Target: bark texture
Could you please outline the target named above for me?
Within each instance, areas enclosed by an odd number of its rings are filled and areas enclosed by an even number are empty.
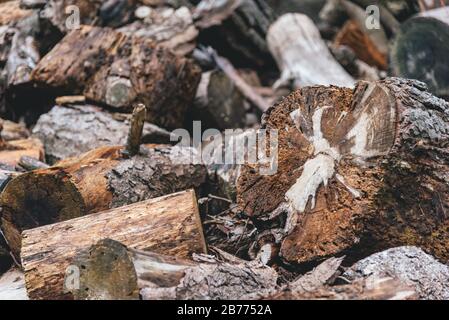
[[[52,107],[51,111],[41,116],[38,120],[32,131],[33,135],[38,138],[43,142],[47,159],[52,163],[69,157],[78,156],[92,149],[104,146],[125,145],[129,126],[130,116],[127,114],[110,113],[104,111],[98,107],[91,105],[81,105],[59,106]],[[169,143],[171,134],[167,131],[155,125],[145,122],[142,137],[142,143]]]
[[[83,92],[87,99],[122,111],[131,112],[133,103],[142,103],[148,107],[147,120],[156,124],[169,128],[181,127],[187,105],[193,100],[201,76],[200,69],[191,60],[176,56],[167,49],[155,44],[152,40],[134,36],[129,36],[108,28],[103,28],[83,26],[81,29],[72,31],[49,53],[41,60],[33,74],[33,79],[37,84],[56,88],[67,94],[78,94]]]
[[[397,247],[378,253],[372,255],[358,262],[345,272],[343,276],[350,280],[365,278],[370,276],[381,277],[390,276],[398,279],[410,286],[414,287],[419,296],[419,299],[442,300],[449,300],[449,267],[445,264],[440,263],[417,247]]]
[[[47,169],[37,170],[23,174],[9,182],[1,196],[1,202],[3,209],[1,217],[3,231],[13,253],[18,257],[20,252],[21,244],[21,232],[28,229],[62,221],[164,195],[194,187],[199,187],[205,182],[207,173],[204,166],[190,164],[190,154],[183,154],[191,149],[185,150],[175,147],[151,145],[142,147],[140,154],[130,158],[123,156],[122,151],[124,147],[102,147],[91,151],[79,157],[66,159]]]
[[[358,83],[354,91],[336,87],[309,87],[295,92],[267,112],[264,117],[264,128],[279,130],[279,160],[277,173],[270,176],[260,175],[256,167],[244,166],[238,182],[238,202],[241,209],[256,220],[270,220],[284,216],[281,256],[287,261],[300,263],[313,261],[344,252],[352,258],[360,255],[365,256],[379,250],[402,245],[418,245],[442,261],[448,261],[449,255],[447,239],[449,218],[446,213],[449,207],[448,182],[449,105],[444,100],[436,98],[426,91],[426,85],[417,81],[392,78],[383,81]]]
[[[115,241],[106,239],[100,242],[90,248],[87,254],[82,254],[76,259],[77,265],[85,267],[81,274],[81,286],[79,291],[75,291],[75,297],[82,299],[97,299],[105,296],[111,299],[121,299],[138,298],[139,290],[143,300],[180,299],[186,300],[223,299],[238,299],[246,294],[259,290],[276,287],[277,273],[271,268],[242,261],[238,264],[226,262],[220,262],[209,256],[203,258],[209,262],[197,263],[153,253],[130,249]]]
[[[68,267],[73,264],[73,258],[83,250],[88,248],[102,239],[109,238],[121,242],[133,248],[157,252],[184,258],[188,257],[193,253],[206,253],[206,246],[203,236],[201,223],[194,191],[190,190],[106,211],[51,225],[24,231],[23,236],[23,247],[21,259],[25,274],[25,278],[28,295],[32,299],[55,299],[72,298],[67,291],[70,287],[71,281],[64,282],[65,274],[70,275]]]

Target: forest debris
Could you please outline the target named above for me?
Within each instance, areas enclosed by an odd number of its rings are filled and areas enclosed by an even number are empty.
[[[372,255],[360,261],[355,264],[343,274],[343,277],[349,280],[370,277],[368,276],[381,277],[390,276],[398,279],[402,282],[414,288],[419,295],[419,299],[442,300],[449,300],[449,267],[437,261],[432,257],[417,247],[406,246],[402,247],[392,248]]]
[[[47,226],[25,231],[23,235],[23,247],[21,255],[21,259],[24,270],[27,290],[29,297],[33,299],[51,299],[70,298],[66,290],[71,288],[66,283],[64,288],[64,277],[68,269],[73,266],[73,259],[78,253],[105,238],[115,239],[133,248],[152,251],[186,259],[193,253],[205,253],[206,249],[194,190],[189,190],[182,192],[129,205]]]
[[[416,244],[443,261],[448,259],[447,233],[449,200],[448,167],[446,145],[448,140],[449,124],[447,120],[448,104],[427,92],[424,83],[396,78],[389,79],[371,83],[360,82],[354,91],[345,88],[313,86],[296,91],[266,113],[263,124],[266,129],[279,129],[279,163],[277,173],[271,176],[261,175],[255,166],[243,166],[238,182],[237,191],[239,208],[254,219],[265,220],[282,216],[286,219],[280,257],[291,263],[311,262],[346,251],[352,258],[369,254],[386,248],[408,244]]]
[[[30,171],[38,169],[45,169],[49,167],[47,164],[36,159],[28,156],[22,156],[20,159],[18,164],[23,168],[28,171]]]
[[[0,276],[0,300],[29,300],[26,292],[25,285],[24,276],[22,272],[14,268],[4,274]]]
[[[36,170],[22,174],[8,183],[0,198],[3,209],[1,215],[2,229],[12,251],[15,256],[19,256],[21,245],[21,233],[25,230],[82,216],[92,213],[119,207],[144,200],[191,188],[198,188],[205,182],[207,173],[204,166],[191,164],[191,149],[158,145],[142,146],[139,154],[130,158],[122,154],[123,147],[119,146],[97,148],[78,157],[66,159],[47,169]]]
[[[142,135],[145,120],[146,116],[146,106],[142,104],[137,104],[134,108],[131,119],[130,124],[129,132],[128,133],[125,152],[127,156],[132,157],[139,153]]]
[[[81,289],[74,294],[80,299],[97,299],[105,295],[110,299],[138,298],[139,288],[143,300],[178,299],[188,300],[221,299],[237,299],[248,293],[276,286],[277,273],[271,268],[247,262],[236,264],[225,262],[220,262],[210,257],[206,260],[211,262],[197,263],[153,253],[127,248],[118,242],[106,239],[92,246],[87,253],[81,254],[76,260],[78,265],[86,266],[81,275]],[[114,272],[102,272],[105,268]],[[113,261],[105,266],[104,261]],[[99,256],[100,251],[104,256]]]
[[[112,114],[92,105],[82,105],[60,106],[57,105],[52,108],[50,112],[41,116],[38,120],[32,131],[34,136],[40,139],[44,144],[46,155],[50,163],[52,163],[69,157],[78,156],[92,149],[104,146],[125,145],[129,126],[130,114]],[[143,128],[142,143],[170,143],[170,134],[168,131],[146,122]]]
[[[315,84],[326,85],[332,84],[347,87],[353,87],[354,83],[354,79],[335,61],[321,37],[319,32],[311,19],[304,15],[300,14],[285,14],[270,26],[267,36],[267,43],[281,71],[281,78],[276,82],[275,87],[285,86],[289,87],[291,82],[294,88]]]

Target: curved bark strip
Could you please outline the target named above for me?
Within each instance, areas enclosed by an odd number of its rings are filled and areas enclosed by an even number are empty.
[[[105,239],[90,247],[88,251],[80,254],[75,260],[75,265],[81,266],[80,289],[73,292],[76,299],[97,299],[106,297],[110,299],[137,299],[140,291],[143,300],[179,299],[186,300],[221,299],[238,299],[247,294],[276,287],[277,274],[274,270],[268,267],[243,261],[236,263],[220,262],[208,256],[209,263],[198,263],[164,255],[127,248],[116,241]]]
[[[149,145],[141,146],[141,153],[131,158],[125,157],[122,153],[123,147],[114,146],[95,149],[79,157],[66,159],[47,169],[37,170],[23,174],[9,182],[2,194],[0,199],[3,209],[1,217],[3,231],[13,253],[18,257],[20,252],[22,231],[40,226],[62,221],[164,195],[194,187],[198,187],[205,181],[207,173],[205,166],[191,164],[187,155],[183,155],[182,150],[168,146]]]
[[[383,81],[371,82],[359,82],[354,91],[342,88],[314,86],[298,90],[268,111],[264,117],[264,127],[279,130],[279,161],[278,172],[272,176],[262,176],[253,168],[243,167],[238,183],[238,201],[241,209],[254,218],[266,220],[283,214],[287,216],[280,255],[289,262],[309,262],[346,251],[350,257],[369,254],[377,250],[402,245],[418,245],[443,261],[449,260],[448,232],[449,188],[448,164],[449,126],[449,104],[428,93],[424,84],[417,81],[391,78]]]
[[[181,127],[187,106],[193,101],[201,75],[200,68],[190,60],[173,54],[170,50],[155,44],[153,40],[124,34],[109,28],[83,26],[81,29],[72,31],[41,60],[32,74],[32,79],[39,85],[60,89],[62,94],[76,94],[83,93],[88,100],[114,108],[119,111],[131,112],[133,103],[142,103],[148,107],[147,121],[169,128],[176,128]]]
[[[447,53],[449,49],[449,16],[447,7],[436,9],[424,12],[410,19],[402,25],[393,43],[392,49],[390,53],[391,57],[391,67],[394,74],[403,77],[417,79],[424,82],[428,85],[431,92],[441,97],[449,98],[449,59]]]
[[[41,140],[44,144],[46,156],[51,163],[70,157],[78,156],[95,148],[103,146],[125,145],[128,131],[130,118],[128,114],[112,114],[92,105],[80,105],[62,106],[56,105],[49,112],[41,116],[38,120],[32,131],[33,135]],[[143,128],[142,143],[169,143],[170,139],[170,132],[150,123],[145,123]]]
[[[26,230],[23,234],[23,249],[21,255],[21,259],[25,274],[25,281],[28,294],[31,299],[56,299],[71,298],[67,291],[77,284],[69,280],[64,282],[65,275],[70,276],[75,269],[67,269],[74,266],[74,257],[102,239],[107,238],[122,242],[132,248],[157,252],[181,258],[188,258],[194,253],[206,253],[207,248],[205,243],[195,193],[192,189],[158,198],[148,200],[122,207],[30,230]],[[100,255],[100,259],[105,259],[105,255]],[[84,269],[81,264],[79,272]]]
[[[310,18],[302,14],[285,14],[273,23],[267,33],[267,42],[271,52],[275,59],[282,73],[280,78],[275,86],[283,85],[292,82],[294,87],[298,88],[303,86],[320,84],[323,85],[337,85],[349,87],[353,87],[354,80],[333,57],[321,37],[318,29]]]

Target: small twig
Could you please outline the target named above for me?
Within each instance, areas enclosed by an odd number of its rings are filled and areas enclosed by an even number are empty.
[[[146,109],[145,105],[141,104],[137,104],[134,108],[131,119],[130,123],[130,127],[127,140],[125,153],[131,157],[139,153],[144,123],[146,116]]]
[[[208,197],[214,199],[224,201],[228,203],[231,203],[232,205],[232,201],[226,198],[221,197],[210,194],[208,194]]]

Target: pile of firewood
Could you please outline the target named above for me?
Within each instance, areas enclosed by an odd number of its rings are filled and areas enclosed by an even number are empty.
[[[0,0],[0,299],[449,299],[449,75],[449,1],[281,0]],[[272,172],[266,173],[267,161],[224,163],[212,157],[198,161],[191,157],[200,149],[214,155],[244,153],[250,148],[249,135],[263,130],[276,140],[276,149],[258,145],[269,153]],[[180,132],[209,138],[185,145]]]

